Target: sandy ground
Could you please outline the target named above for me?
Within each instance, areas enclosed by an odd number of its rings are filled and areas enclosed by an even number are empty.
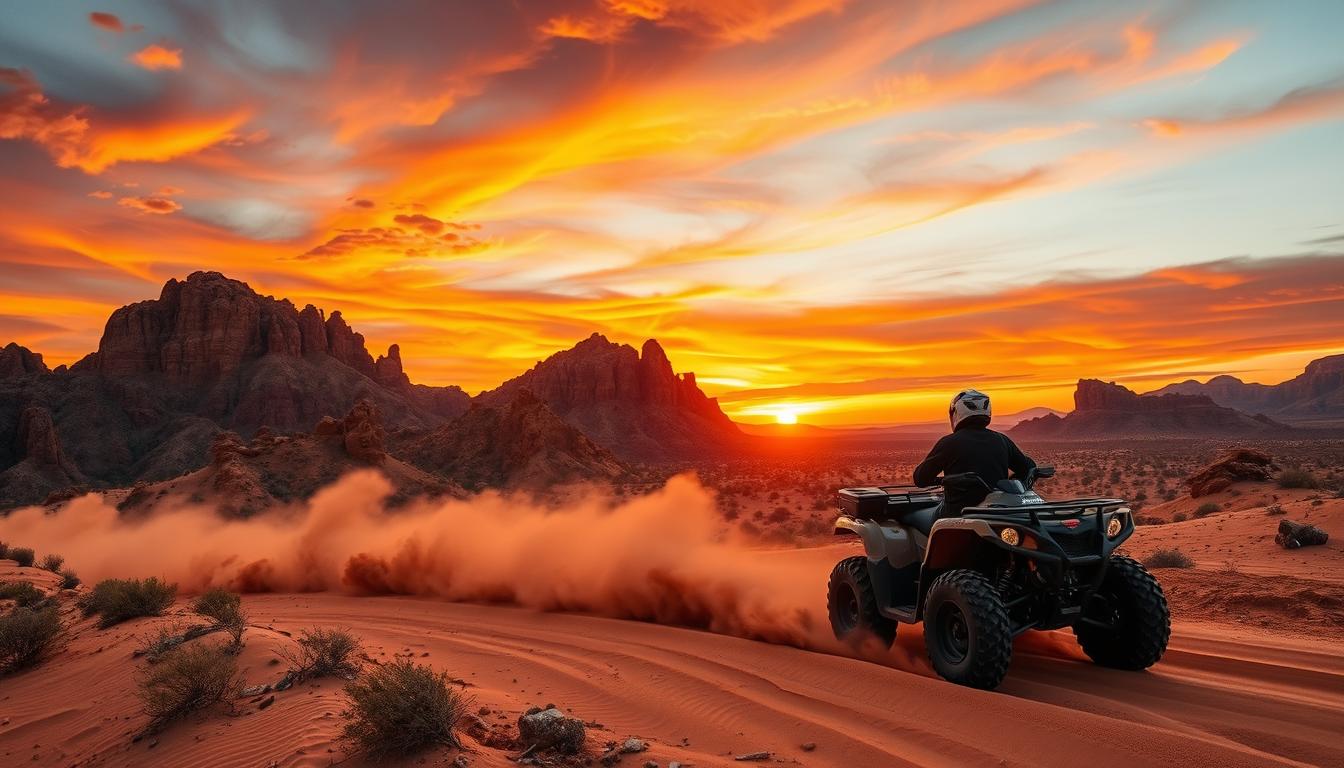
[[[1098,668],[1085,661],[1068,633],[1030,634],[1019,641],[1009,678],[994,694],[955,687],[934,677],[925,662],[918,627],[904,627],[896,649],[868,661],[675,627],[592,616],[404,597],[358,597],[321,593],[245,597],[252,621],[240,662],[248,684],[275,681],[284,668],[272,662],[294,632],[313,626],[348,627],[362,638],[373,660],[409,655],[466,681],[466,690],[491,723],[511,724],[528,706],[553,703],[598,726],[590,729],[590,747],[636,735],[651,744],[648,754],[626,756],[624,764],[740,765],[733,756],[767,749],[773,764],[819,766],[1073,765],[1259,766],[1344,764],[1344,632],[1270,632],[1241,624],[1178,620],[1168,656],[1149,673],[1126,673]],[[212,712],[174,725],[156,736],[132,741],[145,722],[133,693],[135,676],[142,665],[131,653],[156,626],[182,622],[185,610],[98,631],[67,602],[73,626],[63,651],[40,667],[0,680],[0,764],[44,766],[279,766],[362,765],[340,753],[341,681],[323,681],[280,693],[267,710],[242,700],[234,714]],[[826,565],[848,551],[842,545],[777,554],[818,570],[818,601]],[[469,765],[512,765],[509,752],[469,742]],[[0,580],[25,575],[50,586],[50,576],[32,570],[0,566]],[[405,764],[449,765],[456,754],[443,750]]]

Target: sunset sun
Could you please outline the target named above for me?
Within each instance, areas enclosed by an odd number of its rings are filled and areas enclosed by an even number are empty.
[[[797,413],[791,410],[784,410],[776,413],[776,421],[780,424],[791,425],[797,423]]]

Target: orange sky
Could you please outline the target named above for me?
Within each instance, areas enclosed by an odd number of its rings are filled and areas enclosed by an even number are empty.
[[[1344,22],[1339,3],[1302,3],[1291,17],[1266,5],[796,0],[576,0],[336,5],[315,16],[305,4],[205,10],[128,0],[96,4],[35,4],[0,23],[0,344],[13,339],[66,364],[93,350],[109,312],[197,269],[218,269],[264,292],[341,311],[378,349],[399,341],[412,379],[484,390],[596,330],[633,345],[652,335],[738,419],[763,422],[786,410],[813,424],[855,424],[938,420],[951,393],[966,385],[991,392],[1001,413],[1038,405],[1066,408],[1077,377],[1113,378],[1141,390],[1225,371],[1270,383],[1295,375],[1310,358],[1344,350],[1344,173],[1344,54],[1331,33]]]

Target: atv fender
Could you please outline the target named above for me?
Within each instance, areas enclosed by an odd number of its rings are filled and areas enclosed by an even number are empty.
[[[952,568],[967,568],[980,561],[977,556],[982,546],[994,546],[986,543],[985,539],[996,539],[996,534],[986,521],[977,519],[948,518],[936,521],[931,530],[923,563],[925,572],[939,572]]]
[[[921,558],[918,545],[912,538],[912,534],[907,528],[897,525],[882,525],[874,521],[858,519],[843,515],[835,521],[835,535],[856,535],[862,540],[868,559],[873,562],[887,561],[891,567],[899,570],[919,562]]]

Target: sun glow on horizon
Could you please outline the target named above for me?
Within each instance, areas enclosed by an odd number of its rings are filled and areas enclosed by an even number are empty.
[[[778,412],[777,412],[775,416],[777,423],[784,425],[793,425],[798,423],[798,416],[796,412],[791,410],[783,410]]]

